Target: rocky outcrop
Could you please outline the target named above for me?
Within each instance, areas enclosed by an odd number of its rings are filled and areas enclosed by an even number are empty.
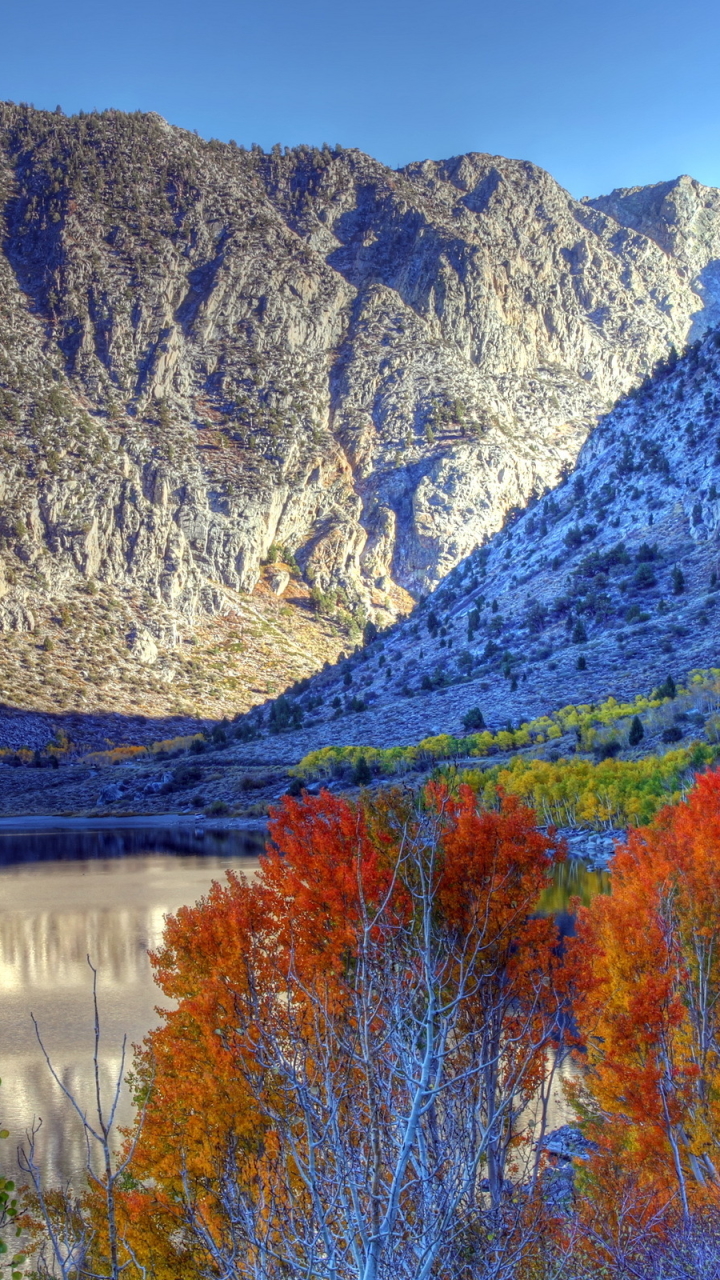
[[[572,466],[598,412],[644,378],[672,347],[681,347],[705,301],[716,246],[694,185],[695,213],[661,236],[652,188],[642,218],[625,192],[591,204],[578,202],[535,165],[480,154],[412,165],[396,173],[357,151],[299,149],[269,154],[201,140],[150,115],[109,112],[73,118],[6,104],[0,108],[0,199],[3,215],[0,267],[0,555],[7,569],[0,628],[30,626],[33,598],[77,579],[132,583],[186,619],[222,607],[223,588],[251,592],[272,545],[286,548],[318,591],[339,590],[348,606],[387,623],[409,597],[424,594],[501,527],[509,513],[554,484]]]

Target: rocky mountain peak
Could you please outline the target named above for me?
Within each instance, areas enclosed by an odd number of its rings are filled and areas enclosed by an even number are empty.
[[[704,186],[688,175],[682,175],[676,179],[643,187],[616,189],[608,195],[583,202],[609,215],[622,225],[633,229],[653,240],[685,270],[686,277],[699,299],[690,335],[692,341],[720,322],[720,191]]]

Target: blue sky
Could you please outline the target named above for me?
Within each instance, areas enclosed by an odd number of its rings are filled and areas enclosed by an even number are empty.
[[[364,149],[391,166],[475,150],[529,159],[547,168],[577,196],[599,194],[617,186],[644,184],[686,173],[720,187],[720,4],[715,0],[607,0],[603,3],[515,0],[363,0],[362,4],[323,0],[125,0],[112,6],[95,0],[7,0],[0,10],[0,98],[73,112],[108,107],[157,111],[172,122],[205,135],[260,145],[335,142]]]

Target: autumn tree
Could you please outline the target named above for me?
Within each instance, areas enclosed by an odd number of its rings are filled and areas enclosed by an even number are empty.
[[[468,787],[455,798],[431,785],[418,802],[399,792],[355,804],[329,794],[284,800],[269,824],[272,841],[254,881],[231,875],[194,908],[184,908],[170,919],[155,963],[159,984],[177,1004],[148,1039],[138,1069],[138,1090],[151,1070],[154,1080],[125,1209],[136,1255],[154,1275],[221,1275],[231,1280],[266,1280],[289,1275],[324,1280],[418,1279],[448,1274],[511,1277],[537,1223],[524,1210],[533,1162],[534,1107],[565,1029],[565,992],[555,924],[535,914],[558,848],[535,827],[534,815],[513,798],[496,811],[480,811]]]
[[[686,801],[662,811],[650,826],[630,832],[612,860],[612,895],[599,895],[580,915],[573,960],[577,967],[576,1015],[587,1047],[587,1080],[596,1111],[596,1131],[616,1170],[624,1176],[633,1173],[642,1189],[652,1188],[666,1204],[677,1198],[686,1222],[696,1207],[716,1202],[720,1193],[720,794],[720,771],[701,775]]]

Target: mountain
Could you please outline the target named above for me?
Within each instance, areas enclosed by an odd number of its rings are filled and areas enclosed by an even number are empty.
[[[629,698],[696,669],[718,668],[720,653],[720,332],[711,331],[679,360],[672,359],[602,419],[581,450],[574,474],[514,519],[482,549],[469,556],[412,614],[346,661],[314,678],[293,700],[302,711],[305,727],[275,738],[269,733],[278,718],[256,710],[247,719],[264,733],[255,750],[287,763],[329,743],[386,746],[413,743],[432,733],[461,733],[466,714],[478,708],[491,730],[545,715],[565,705]]]
[[[246,151],[173,128],[158,116],[109,112],[71,117],[0,104],[0,445],[3,451],[0,522],[0,629],[11,638],[0,653],[0,698],[32,709],[134,710],[210,717],[243,711],[352,648],[368,620],[385,628],[501,528],[506,518],[568,473],[598,416],[704,325],[713,312],[719,196],[689,179],[590,202],[576,202],[550,176],[529,163],[476,154],[391,170],[355,150]]]

